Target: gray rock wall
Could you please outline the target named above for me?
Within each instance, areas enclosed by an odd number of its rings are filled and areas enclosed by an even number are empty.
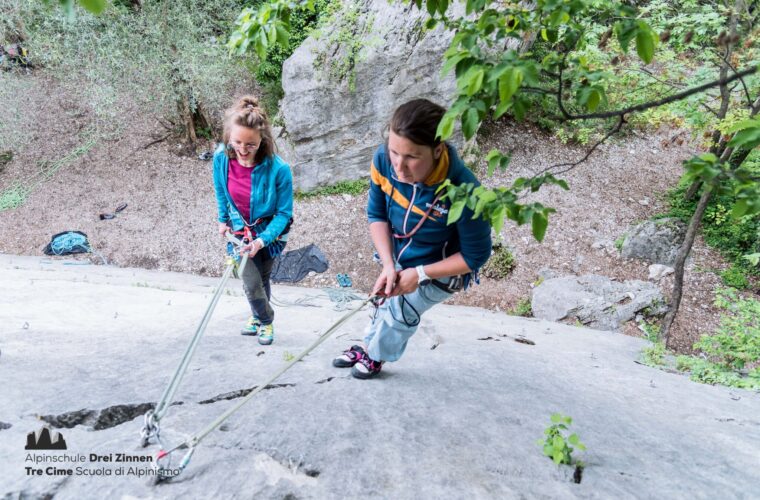
[[[317,35],[307,38],[284,64],[282,79],[285,95],[280,104],[286,131],[277,141],[293,170],[295,188],[307,191],[318,186],[367,176],[373,152],[383,139],[381,133],[395,107],[413,98],[424,97],[443,105],[450,103],[456,88],[453,73],[442,79],[440,75],[442,56],[449,44],[451,34],[440,27],[425,33],[423,26],[426,14],[411,6],[385,0],[359,0],[345,3],[337,17]]]

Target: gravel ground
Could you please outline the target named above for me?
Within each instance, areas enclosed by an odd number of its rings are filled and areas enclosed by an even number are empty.
[[[166,133],[155,119],[127,102],[120,102],[120,133],[108,140],[100,139],[88,154],[67,165],[34,189],[20,208],[0,212],[0,253],[39,255],[53,233],[81,229],[101,256],[116,266],[178,271],[214,276],[222,274],[224,244],[217,234],[210,161],[200,161],[174,138],[144,147]],[[451,302],[507,311],[528,297],[540,270],[546,267],[565,274],[595,273],[618,279],[647,279],[648,264],[620,258],[612,243],[630,226],[666,209],[662,194],[677,181],[682,171],[681,162],[691,154],[688,144],[678,145],[673,130],[649,135],[630,135],[602,147],[584,163],[563,176],[572,188],[566,192],[554,187],[541,190],[534,198],[556,209],[543,244],[533,240],[529,228],[507,224],[501,234],[516,258],[517,266],[507,279],[497,280],[481,277],[481,284],[456,297]],[[56,161],[87,139],[82,134],[93,118],[53,80],[39,74],[14,76],[25,90],[23,97],[0,91],[0,118],[10,110],[22,141],[0,145],[0,150],[11,148],[16,156],[0,173],[0,190],[32,175],[46,162]],[[331,262],[328,272],[306,278],[301,284],[310,287],[336,286],[335,273],[349,273],[357,290],[368,291],[377,274],[365,216],[366,196],[335,195],[296,201],[289,250],[316,242]],[[586,153],[583,148],[568,146],[530,126],[501,121],[482,134],[480,149],[485,152],[496,146],[514,154],[509,169],[483,181],[494,186],[530,174],[555,163],[578,160]],[[688,351],[692,343],[717,325],[718,314],[712,305],[713,291],[720,280],[712,270],[727,267],[721,258],[698,239],[687,267],[685,291],[680,313],[672,337],[679,351]],[[98,214],[112,211],[123,202],[129,206],[112,220],[99,220]],[[661,283],[666,294],[672,287],[672,276]],[[626,334],[641,335],[635,325],[628,325]]]

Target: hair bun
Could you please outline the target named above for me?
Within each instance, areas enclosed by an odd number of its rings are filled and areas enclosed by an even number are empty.
[[[253,109],[259,107],[259,101],[257,97],[251,95],[247,95],[240,98],[238,102],[241,108]]]

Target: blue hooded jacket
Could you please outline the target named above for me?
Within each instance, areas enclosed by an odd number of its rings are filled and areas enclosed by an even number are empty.
[[[397,180],[384,144],[380,146],[374,155],[371,167],[371,179],[367,211],[369,222],[389,222],[393,233],[403,235],[412,231],[434,202],[437,189],[446,178],[450,179],[453,184],[472,183],[480,185],[475,176],[463,163],[453,146],[448,144],[432,172],[424,182],[411,184]],[[490,257],[492,244],[490,224],[482,219],[472,219],[473,212],[466,208],[456,223],[447,226],[447,218],[451,203],[449,199],[436,202],[426,220],[414,235],[408,238],[393,238],[393,255],[402,268],[432,264],[460,251],[470,270],[476,272]]]
[[[248,224],[260,218],[271,219],[253,227],[266,246],[278,239],[285,241],[288,235],[281,235],[291,218],[293,210],[293,199],[292,178],[290,167],[275,153],[251,170],[251,187],[250,208],[251,220]],[[228,173],[229,161],[224,149],[224,145],[220,145],[214,153],[213,164],[213,178],[218,208],[218,222],[229,223],[234,231],[242,230],[245,224],[242,216],[235,206],[228,189]]]

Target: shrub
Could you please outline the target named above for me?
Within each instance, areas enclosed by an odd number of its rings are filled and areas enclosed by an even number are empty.
[[[509,275],[516,265],[515,258],[509,249],[503,244],[498,243],[493,246],[494,252],[484,266],[481,272],[486,277],[494,279],[504,279]]]

